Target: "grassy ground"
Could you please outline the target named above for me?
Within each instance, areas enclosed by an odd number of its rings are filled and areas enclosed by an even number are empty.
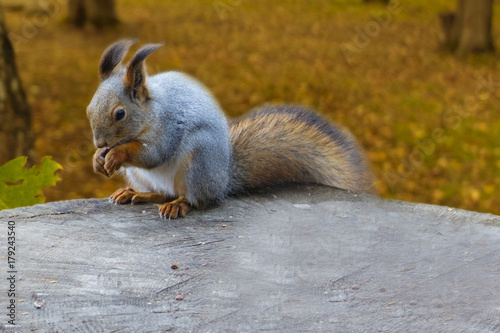
[[[456,0],[395,1],[393,6],[365,5],[362,1],[252,0],[192,0],[188,1],[132,0],[117,0],[119,17],[122,23],[119,27],[105,31],[77,30],[64,25],[65,9],[55,0],[47,1],[53,5],[53,14],[43,20],[21,12],[7,12],[6,17],[16,47],[18,66],[33,110],[37,152],[41,155],[51,155],[64,166],[63,181],[46,193],[49,200],[107,196],[122,183],[120,179],[106,180],[92,172],[91,161],[93,150],[85,109],[98,84],[97,65],[102,52],[108,44],[122,37],[134,36],[145,42],[165,41],[166,45],[148,59],[150,72],[177,69],[195,76],[210,88],[230,116],[237,116],[264,102],[289,102],[309,105],[352,131],[366,150],[377,178],[376,187],[383,197],[445,205],[500,214],[500,117],[500,79],[498,58],[494,56],[477,56],[460,60],[438,51],[440,35],[437,13],[455,7]],[[500,36],[500,16],[496,15],[494,21],[494,36]],[[495,42],[500,46],[500,37]]]

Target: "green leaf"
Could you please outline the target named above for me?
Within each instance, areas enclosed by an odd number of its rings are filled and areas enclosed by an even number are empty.
[[[0,167],[0,210],[4,209],[24,206],[28,206],[44,202],[45,198],[43,194],[42,189],[46,187],[53,186],[61,178],[55,172],[62,169],[62,166],[56,162],[49,156],[45,156],[42,160],[40,166],[34,166],[29,169],[25,168],[27,157],[21,156],[6,163]]]

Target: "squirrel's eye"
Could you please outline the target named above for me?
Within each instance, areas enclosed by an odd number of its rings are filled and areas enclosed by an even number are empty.
[[[118,121],[124,118],[125,116],[125,111],[122,109],[120,109],[116,112],[115,117],[116,121]]]

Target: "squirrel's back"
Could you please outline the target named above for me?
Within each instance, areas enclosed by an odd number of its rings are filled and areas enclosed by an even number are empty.
[[[252,191],[256,189],[293,183],[314,183],[327,185],[356,192],[374,193],[372,175],[370,170],[361,150],[353,136],[349,132],[329,123],[317,114],[304,107],[291,105],[274,106],[268,105],[253,110],[241,118],[230,123],[230,137],[233,150],[232,181],[230,193],[235,194]]]

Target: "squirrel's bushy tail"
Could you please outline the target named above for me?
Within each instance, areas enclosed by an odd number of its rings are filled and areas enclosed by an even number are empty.
[[[374,193],[372,175],[361,150],[353,136],[349,132],[329,123],[317,114],[304,107],[290,105],[274,106],[269,105],[253,110],[240,119],[233,121],[230,125],[230,134],[233,150],[232,183],[230,193],[235,194],[249,192],[256,189],[282,185],[290,183],[314,183],[327,185],[356,192]]]

